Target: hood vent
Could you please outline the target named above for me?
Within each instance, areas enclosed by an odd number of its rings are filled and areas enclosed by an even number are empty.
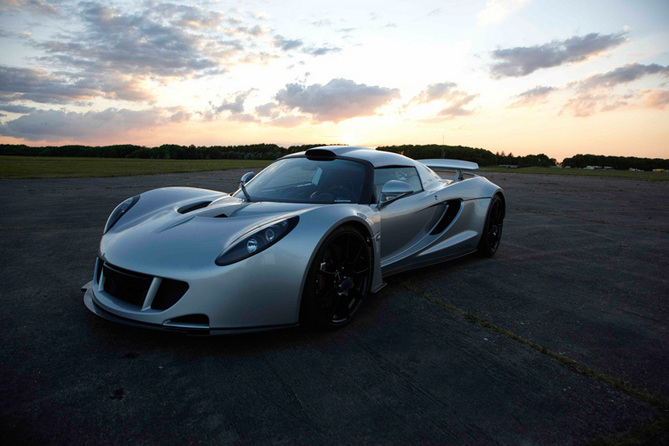
[[[208,206],[211,202],[212,201],[201,201],[203,202],[198,202],[186,205],[181,207],[182,208],[177,209],[177,212],[184,214],[203,208]]]
[[[229,217],[225,214],[221,214],[214,217],[215,218],[225,218]]]

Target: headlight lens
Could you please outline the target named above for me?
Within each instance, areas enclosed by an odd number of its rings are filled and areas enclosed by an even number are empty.
[[[297,224],[299,220],[298,215],[284,220],[280,221],[264,227],[240,239],[218,256],[215,263],[220,266],[228,265],[239,261],[261,252],[277,242],[291,231]]]
[[[115,208],[108,219],[104,229],[103,234],[107,233],[118,221],[125,214],[139,201],[140,197],[139,195],[127,199],[124,201]]]

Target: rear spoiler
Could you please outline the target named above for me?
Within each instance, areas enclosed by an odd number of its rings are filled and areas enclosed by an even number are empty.
[[[477,170],[479,167],[477,163],[467,161],[447,159],[424,159],[422,160],[416,160],[430,168],[437,169],[442,169],[455,170],[456,176],[457,181],[462,181],[464,177],[461,170]]]
[[[467,161],[447,159],[423,159],[417,161],[431,168],[445,169],[464,170],[477,170],[479,167],[477,163]]]

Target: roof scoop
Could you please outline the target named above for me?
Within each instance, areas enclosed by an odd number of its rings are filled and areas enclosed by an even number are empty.
[[[333,160],[336,158],[336,154],[329,150],[321,148],[314,148],[305,151],[305,155],[308,159],[317,160]]]

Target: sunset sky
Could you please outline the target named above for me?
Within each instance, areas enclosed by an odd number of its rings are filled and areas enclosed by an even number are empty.
[[[167,143],[205,145],[342,143],[367,146],[407,144],[434,144],[465,145],[518,155],[544,153],[559,160],[580,153],[669,158],[669,0],[556,0],[272,1],[218,1],[184,2],[132,1],[98,2],[55,0],[0,0],[0,142],[36,145],[86,144],[91,145],[128,144],[155,146]]]

